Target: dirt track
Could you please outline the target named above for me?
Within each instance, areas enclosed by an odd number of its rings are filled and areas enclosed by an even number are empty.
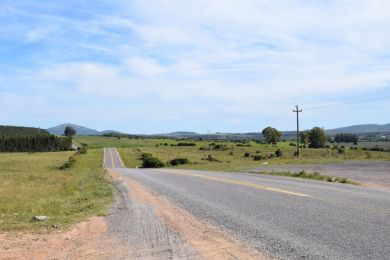
[[[254,170],[257,171],[261,171],[298,172],[303,170],[307,172],[317,172],[322,174],[327,175],[338,177],[345,177],[359,182],[368,186],[376,187],[381,188],[390,189],[390,162],[376,161],[378,162],[349,162],[326,164],[295,165],[272,166],[274,165],[259,167]]]

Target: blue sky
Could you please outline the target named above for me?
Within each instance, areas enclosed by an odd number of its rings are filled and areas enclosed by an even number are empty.
[[[285,130],[295,129],[294,105],[299,104],[304,111],[301,115],[302,128],[317,126],[328,128],[365,123],[390,123],[390,12],[390,1],[360,0],[321,1],[285,0],[207,0],[187,1],[175,0],[121,1],[117,0],[73,1],[17,1],[3,0],[0,9],[0,124],[35,126],[44,128],[66,122],[76,123],[101,130],[114,129],[131,133],[161,133],[182,130],[201,132],[245,132],[258,131],[269,125]]]

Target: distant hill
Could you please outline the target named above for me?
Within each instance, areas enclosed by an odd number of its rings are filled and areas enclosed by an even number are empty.
[[[67,123],[66,124],[62,124],[54,127],[48,128],[47,131],[52,134],[59,135],[63,135],[65,128],[65,127],[69,126],[75,129],[77,135],[101,135],[101,133],[99,131],[85,127],[79,125]]]
[[[187,136],[195,136],[199,134],[195,132],[182,131],[178,131],[176,132],[169,133],[167,134],[162,134],[165,136],[174,136],[172,137],[176,136],[180,137]]]
[[[223,133],[201,134],[195,132],[185,131],[178,131],[174,132],[165,134],[143,135],[138,136],[151,137],[155,137],[162,138],[160,137],[177,138],[188,138],[217,139],[246,140],[250,140],[254,139],[258,140],[262,140],[264,138],[260,132],[242,133]],[[329,135],[333,135],[339,133],[354,133],[363,135],[371,133],[390,133],[390,124],[378,125],[380,124],[365,124],[363,125],[356,125],[350,126],[327,130],[325,131]],[[48,132],[52,134],[61,135],[63,134],[66,126],[70,126],[74,128],[78,135],[127,135],[123,133],[115,130],[107,130],[99,132],[99,131],[82,126],[74,124],[66,123],[68,124],[63,124],[53,127],[47,129]],[[296,131],[282,131],[282,139],[295,139],[296,135]]]
[[[73,127],[76,131],[76,135],[86,136],[89,135],[98,135],[117,134],[124,134],[120,132],[113,130],[97,131],[97,130],[78,125],[69,123],[65,123],[54,127],[48,128],[47,131],[52,134],[59,135],[63,135],[64,131],[67,126]]]
[[[327,130],[326,132],[329,134],[346,133],[376,133],[381,132],[385,133],[386,132],[390,132],[390,124],[378,125],[380,124],[364,124],[362,125],[356,125],[345,127]]]
[[[108,135],[112,134],[110,135],[116,135],[114,134],[121,135],[125,133],[123,133],[118,131],[112,130],[104,130],[106,131],[102,131],[98,134],[103,135]]]

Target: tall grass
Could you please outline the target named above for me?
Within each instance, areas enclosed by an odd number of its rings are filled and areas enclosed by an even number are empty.
[[[65,226],[85,219],[90,216],[105,214],[107,207],[113,199],[113,190],[110,182],[101,165],[103,155],[101,150],[90,149],[87,154],[77,156],[77,160],[71,168],[65,171],[59,169],[72,154],[71,152],[43,153],[26,154],[28,153],[0,154],[0,231],[19,230],[34,230],[51,229],[58,226]],[[44,215],[49,217],[49,221],[39,222],[34,222],[30,219],[36,215]]]

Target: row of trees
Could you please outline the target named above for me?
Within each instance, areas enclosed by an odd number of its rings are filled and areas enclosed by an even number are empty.
[[[346,133],[339,133],[341,134],[336,134],[334,137],[334,141],[338,143],[344,142],[347,143],[357,143],[358,141],[358,136],[356,134]]]
[[[300,133],[300,142],[306,146],[308,146],[311,148],[324,148],[328,139],[323,129],[319,127],[315,127],[309,131],[304,131]],[[274,146],[279,142],[282,135],[282,133],[276,129],[271,127],[267,127],[262,130],[262,133],[267,143],[271,144]]]
[[[59,137],[52,135],[45,130],[34,128],[19,127],[7,126],[0,126],[0,152],[37,152],[58,151],[71,150],[72,141],[70,137]]]

